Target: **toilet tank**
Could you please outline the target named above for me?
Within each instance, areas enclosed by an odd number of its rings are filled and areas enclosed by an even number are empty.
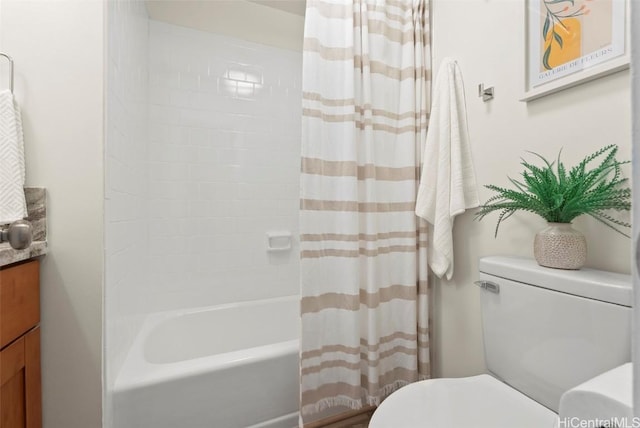
[[[493,256],[480,258],[480,286],[483,333],[487,367],[490,373],[536,401],[557,412],[562,393],[604,372],[631,360],[631,311],[632,293],[631,276],[585,268],[577,271],[560,270],[541,267],[532,259]]]

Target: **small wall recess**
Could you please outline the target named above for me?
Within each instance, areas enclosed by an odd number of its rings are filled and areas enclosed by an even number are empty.
[[[268,252],[278,252],[287,251],[292,248],[292,236],[291,232],[287,231],[274,231],[272,232],[267,232],[267,248],[266,248]]]

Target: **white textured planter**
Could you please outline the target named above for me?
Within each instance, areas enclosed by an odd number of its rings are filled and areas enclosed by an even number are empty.
[[[577,270],[581,268],[586,262],[587,250],[586,239],[582,233],[572,228],[571,223],[553,223],[549,222],[547,228],[537,233],[534,240],[534,256],[539,265],[552,268]]]

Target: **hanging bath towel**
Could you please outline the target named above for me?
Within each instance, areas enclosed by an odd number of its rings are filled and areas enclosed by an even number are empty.
[[[452,279],[454,263],[452,230],[455,216],[479,205],[475,176],[470,147],[462,74],[456,61],[446,57],[440,67],[434,89],[434,99],[424,153],[423,166],[416,204],[416,215],[423,218],[433,226],[433,232],[429,234],[429,266],[437,276]]]
[[[20,111],[15,102],[11,91],[3,89],[0,93],[0,224],[6,224],[23,218],[27,216],[26,204],[24,191],[25,175],[24,148],[22,127]]]

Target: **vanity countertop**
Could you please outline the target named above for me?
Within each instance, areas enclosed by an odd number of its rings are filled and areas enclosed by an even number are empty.
[[[47,241],[33,241],[29,247],[23,250],[16,250],[11,247],[8,242],[0,244],[0,267],[21,261],[27,260],[31,258],[43,255],[47,253]]]
[[[0,243],[0,267],[47,254],[46,209],[46,192],[45,188],[39,187],[25,187],[25,196],[27,207],[28,215],[26,219],[31,222],[33,229],[33,240],[30,246],[23,250],[16,250],[12,248],[8,242]]]

